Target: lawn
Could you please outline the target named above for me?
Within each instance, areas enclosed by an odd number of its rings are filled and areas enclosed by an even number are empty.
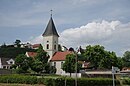
[[[28,84],[10,84],[4,83],[0,83],[0,86],[46,86],[42,84],[35,84],[34,85]]]

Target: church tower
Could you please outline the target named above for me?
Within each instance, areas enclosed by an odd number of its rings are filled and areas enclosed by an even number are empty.
[[[46,28],[43,34],[42,33],[43,38],[43,42],[42,45],[44,50],[47,51],[50,57],[49,61],[51,59],[54,53],[58,51],[58,38],[59,36],[56,29],[55,25],[53,21],[52,14],[51,15],[51,16]]]

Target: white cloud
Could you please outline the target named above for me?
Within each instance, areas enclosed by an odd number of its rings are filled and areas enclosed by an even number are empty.
[[[129,39],[130,35],[130,23],[128,23],[124,24],[119,21],[113,21],[109,22],[104,20],[101,22],[92,22],[78,28],[72,28],[64,30],[60,35],[60,43],[63,45],[70,47],[76,47],[82,45],[80,46],[85,47],[89,44],[93,45],[94,44],[98,44],[102,45],[107,49],[111,51],[115,51],[117,54],[117,55],[121,56],[125,51],[130,49],[130,37]]]
[[[73,28],[64,30],[60,35],[61,35],[60,41],[61,39],[61,41],[64,45],[71,46],[75,44],[76,45],[83,45],[85,44],[86,46],[86,43],[90,43],[95,41],[95,42],[100,40],[100,41],[104,40],[108,40],[106,38],[110,37],[112,33],[120,23],[119,21],[115,21],[109,22],[104,20],[101,22],[92,22],[87,24],[87,25],[79,27],[80,28]]]
[[[77,28],[73,28],[67,29],[60,33],[60,38],[59,36],[60,42],[60,44],[67,46],[68,48],[71,47],[75,47],[80,46],[85,47],[89,44],[93,45],[95,44],[99,44],[104,46],[107,50],[114,51],[119,55],[121,56],[125,51],[130,49],[130,33],[129,35],[130,31],[130,23],[128,23],[124,24],[119,21],[113,21],[109,22],[105,20],[100,21],[102,22],[95,22],[95,21],[82,26]],[[36,43],[41,43],[42,41],[42,37],[40,34],[40,36],[33,38],[32,38],[31,42]]]
[[[37,44],[37,43],[41,44],[43,39],[42,35],[35,37],[30,37],[30,41],[29,42],[33,44]]]

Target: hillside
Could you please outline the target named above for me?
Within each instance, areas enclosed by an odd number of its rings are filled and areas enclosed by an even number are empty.
[[[14,58],[19,54],[24,54],[28,51],[37,51],[35,49],[25,48],[20,48],[16,47],[18,48],[14,47],[1,47],[0,50],[0,57],[10,58]]]

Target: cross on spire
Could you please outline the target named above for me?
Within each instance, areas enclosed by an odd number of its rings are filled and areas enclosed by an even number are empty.
[[[52,16],[52,10],[53,12],[52,8],[50,11],[51,13],[51,18]]]

